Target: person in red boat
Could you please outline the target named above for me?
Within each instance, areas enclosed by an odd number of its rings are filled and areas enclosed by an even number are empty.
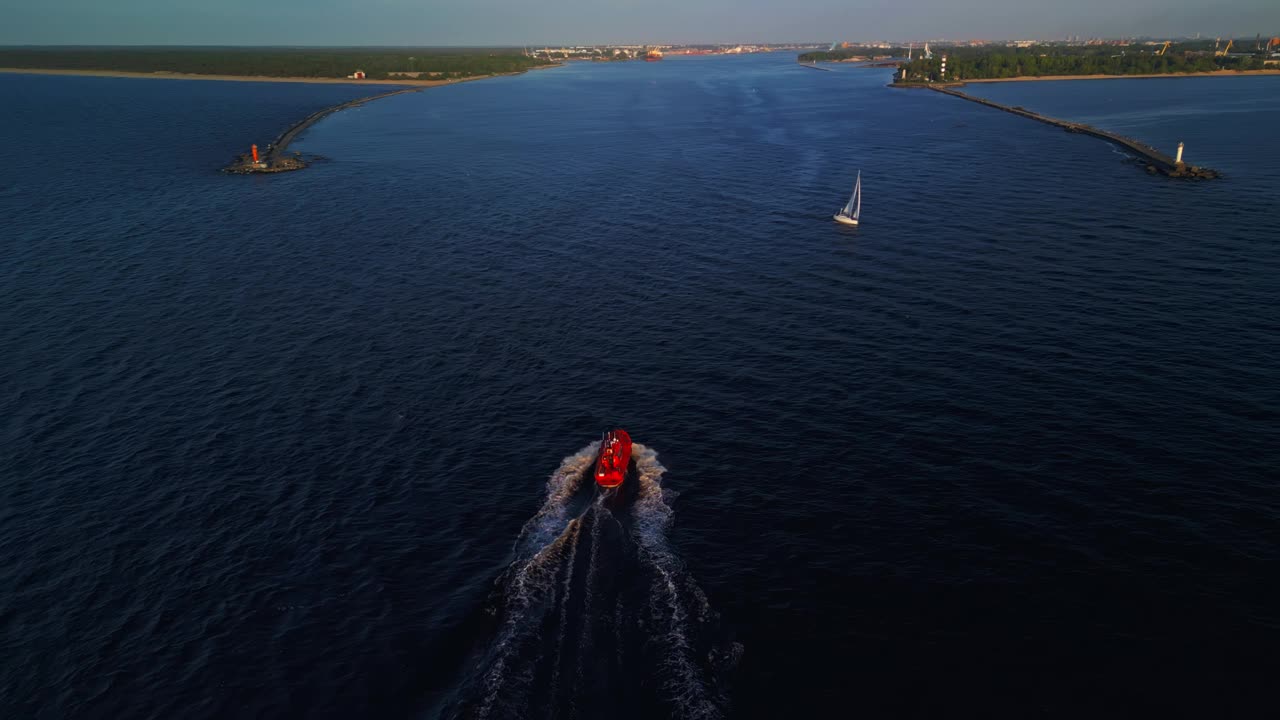
[[[597,484],[606,488],[618,487],[624,481],[631,454],[632,442],[628,433],[620,428],[612,431],[607,432],[602,440],[600,456],[596,464],[595,477]]]

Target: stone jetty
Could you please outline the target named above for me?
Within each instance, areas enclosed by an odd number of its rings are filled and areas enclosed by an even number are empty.
[[[937,92],[966,100],[1062,128],[1068,132],[1086,134],[1106,140],[1131,152],[1151,175],[1158,173],[1171,177],[1194,179],[1214,179],[1220,177],[1217,171],[1207,168],[1189,165],[1181,161],[1181,150],[1177,159],[1164,154],[1149,146],[1127,137],[1095,128],[1086,124],[1067,121],[1043,115],[1015,106],[1011,107],[963,93],[952,86],[928,85],[915,85],[915,87],[926,87]]]
[[[257,160],[250,154],[239,155],[232,163],[222,170],[227,173],[240,174],[275,173],[297,170],[307,167],[307,163],[299,153],[287,153],[288,145],[308,128],[325,117],[338,111],[358,106],[374,100],[405,93],[418,92],[424,88],[404,88],[343,103],[318,111],[288,128],[267,147],[265,154]]]

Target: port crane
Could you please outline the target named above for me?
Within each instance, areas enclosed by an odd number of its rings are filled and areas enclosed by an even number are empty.
[[[1154,54],[1158,56],[1163,56],[1171,45],[1171,41],[1165,41],[1162,47]]]
[[[1222,57],[1227,55],[1231,49],[1234,43],[1234,39],[1229,39],[1228,43],[1221,51],[1215,50],[1215,56]]]

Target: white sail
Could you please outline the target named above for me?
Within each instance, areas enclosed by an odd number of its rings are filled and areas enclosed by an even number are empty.
[[[861,172],[859,171],[852,194],[846,204],[832,219],[844,225],[855,226],[859,225],[859,218],[861,211]]]
[[[861,201],[861,188],[860,171],[859,171],[855,185],[854,196],[856,199],[856,207],[851,216],[854,219],[859,219],[860,215]]]
[[[842,210],[840,214],[855,219],[859,217],[861,200],[860,195],[860,171],[852,194],[849,200]]]

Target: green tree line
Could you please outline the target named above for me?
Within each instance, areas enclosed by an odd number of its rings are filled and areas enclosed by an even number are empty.
[[[398,49],[205,48],[0,48],[0,67],[40,69],[124,71],[149,73],[160,72],[280,77],[344,78],[358,70],[364,71],[369,79],[386,79],[393,73],[412,72],[433,74],[437,77],[460,78],[522,71],[550,63],[545,59],[527,57],[517,50],[482,51],[476,50],[453,52],[436,49]]]
[[[811,51],[798,55],[798,61],[803,63],[840,61],[855,57],[865,57],[869,58],[879,56],[905,57],[907,48],[864,48],[852,47],[850,48],[839,48],[827,51]]]
[[[1245,57],[1216,57],[1209,53],[1168,52],[1158,56],[1151,50],[1121,51],[1117,47],[1085,48],[1046,48],[1002,49],[998,51],[977,51],[961,48],[947,50],[947,81],[1064,75],[1117,75],[1164,74],[1261,69],[1264,65],[1261,58]],[[904,65],[908,82],[941,81],[941,52],[935,51],[933,59],[918,59]]]

